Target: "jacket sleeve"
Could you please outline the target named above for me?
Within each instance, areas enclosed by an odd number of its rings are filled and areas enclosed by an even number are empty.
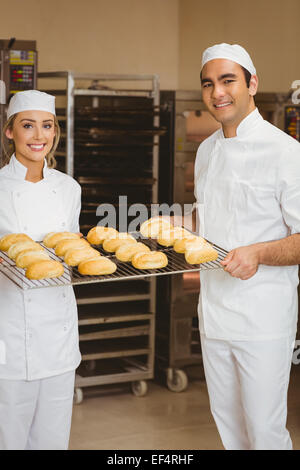
[[[290,234],[300,233],[300,146],[296,141],[294,145],[287,149],[281,159],[278,176],[277,189],[277,196],[281,206],[282,214],[285,224],[290,228]]]

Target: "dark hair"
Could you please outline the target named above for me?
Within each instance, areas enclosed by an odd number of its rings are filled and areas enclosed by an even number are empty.
[[[247,88],[249,88],[250,84],[251,74],[247,69],[242,66],[240,66],[242,69],[245,77]],[[200,75],[200,79],[202,82],[202,71],[201,69]]]
[[[247,69],[242,66],[241,65],[242,70],[243,70],[246,82],[247,88],[249,88],[250,84],[251,74]]]

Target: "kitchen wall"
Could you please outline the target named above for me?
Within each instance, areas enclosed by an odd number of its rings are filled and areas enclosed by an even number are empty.
[[[178,80],[180,89],[197,89],[199,85],[199,73],[201,61],[201,52],[208,46],[221,42],[238,43],[244,46],[250,54],[256,67],[260,81],[259,91],[288,91],[293,80],[300,79],[300,44],[299,40],[300,24],[300,0],[253,0],[249,1],[241,0],[215,0],[211,2],[199,0],[180,0],[179,13],[180,36],[179,41],[179,76]]]
[[[215,0],[211,2],[203,0],[14,0],[14,2],[0,2],[0,38],[36,39],[39,52],[39,70],[43,71],[68,69],[80,72],[99,73],[156,73],[160,75],[161,89],[199,89],[199,74],[202,50],[208,46],[218,42],[237,42],[245,46],[252,56],[259,74],[261,91],[287,91],[292,81],[300,78],[300,44],[298,39],[300,20],[300,0],[294,0]]]
[[[39,53],[39,71],[63,70],[70,69],[78,72],[95,73],[159,73],[162,87],[174,89],[178,88],[178,45],[179,31],[178,16],[179,0],[22,0],[15,0],[11,2],[0,2],[0,38],[36,39]]]

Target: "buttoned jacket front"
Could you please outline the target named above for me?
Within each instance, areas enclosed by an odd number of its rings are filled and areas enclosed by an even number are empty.
[[[300,232],[300,144],[289,136],[263,119],[256,108],[238,125],[236,138],[225,138],[221,128],[201,144],[198,150],[195,165],[195,192],[200,222],[200,234],[210,241],[229,251],[238,247],[285,238],[289,235]],[[298,311],[297,300],[298,266],[273,266],[259,265],[257,273],[249,280],[241,280],[233,277],[222,269],[216,270],[205,270],[200,273],[201,285],[199,304],[200,331],[210,338],[230,340],[249,340],[272,339],[295,335]]]
[[[78,322],[76,301],[72,286],[65,286],[23,290],[6,277],[0,272],[0,341],[2,345],[0,359],[0,378],[15,380],[33,380],[53,376],[75,369],[79,364],[81,359],[78,341]],[[37,241],[42,241],[45,235],[50,232],[66,231],[79,232],[79,216],[81,204],[81,188],[73,178],[56,170],[47,168],[46,161],[43,170],[43,179],[37,183],[32,183],[25,180],[27,169],[13,156],[8,164],[0,170],[0,237],[10,233],[25,233]]]

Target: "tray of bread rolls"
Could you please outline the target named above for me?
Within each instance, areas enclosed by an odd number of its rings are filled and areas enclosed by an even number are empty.
[[[111,227],[96,226],[91,229],[85,238],[80,234],[68,232],[51,232],[44,237],[43,241],[37,242],[33,240],[26,234],[8,234],[0,239],[0,272],[23,290],[40,288],[143,278],[150,276],[167,275],[209,269],[222,269],[220,262],[229,252],[194,234],[181,227],[174,227],[167,221],[158,217],[154,217],[141,224],[140,231],[131,233],[119,232]]]

